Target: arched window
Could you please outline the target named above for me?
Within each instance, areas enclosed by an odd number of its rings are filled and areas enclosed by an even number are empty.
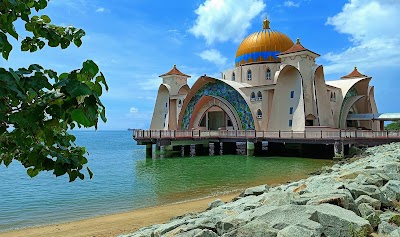
[[[258,101],[262,101],[262,94],[259,90],[257,94],[257,99]]]
[[[255,101],[256,99],[255,94],[253,91],[251,94],[251,101]]]
[[[235,73],[233,71],[232,76],[232,81],[235,81]]]
[[[248,81],[252,80],[252,73],[250,69],[247,71],[247,80],[250,80]]]
[[[268,68],[266,72],[266,80],[271,80],[271,70]]]
[[[259,109],[258,108],[257,114],[257,118],[260,119],[262,118],[262,111]]]
[[[178,102],[178,107],[181,107],[182,105],[182,100],[180,98]]]
[[[223,75],[223,79],[226,79],[225,75]]]

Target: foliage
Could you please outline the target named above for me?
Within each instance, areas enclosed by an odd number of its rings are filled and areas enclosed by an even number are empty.
[[[385,130],[400,130],[400,122],[398,121],[394,122],[393,122],[385,126]]]
[[[76,146],[74,136],[69,134],[66,130],[78,127],[97,127],[99,116],[106,123],[105,108],[99,98],[103,92],[103,87],[108,90],[105,78],[93,61],[89,60],[84,62],[82,68],[71,72],[59,74],[50,69],[45,69],[39,65],[33,64],[26,68],[21,68],[17,70],[0,68],[0,164],[8,165],[14,160],[18,160],[27,170],[29,176],[34,177],[41,171],[52,171],[57,176],[68,174],[71,182],[77,178],[84,179],[82,170],[87,161],[85,148]],[[84,30],[71,27],[54,26],[47,15],[37,16],[32,16],[32,10],[39,11],[46,8],[49,0],[3,0],[0,4],[0,48],[3,58],[7,60],[13,48],[9,41],[9,36],[19,40],[21,39],[14,26],[16,21],[21,20],[25,23],[25,29],[32,34],[21,41],[21,50],[33,52],[43,48],[46,44],[51,47],[67,48],[72,43],[79,47],[82,43],[81,39],[85,34]],[[92,172],[87,168],[88,175],[92,178]]]

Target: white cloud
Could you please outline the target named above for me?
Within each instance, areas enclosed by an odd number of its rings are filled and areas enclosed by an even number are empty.
[[[222,55],[218,50],[214,49],[208,49],[210,50],[205,50],[202,52],[198,54],[203,60],[206,60],[211,62],[215,64],[220,67],[226,66],[227,58]]]
[[[350,35],[350,39],[352,46],[342,52],[331,52],[323,56],[322,59],[327,60],[328,64],[325,68],[326,73],[347,73],[353,66],[358,66],[361,71],[378,66],[381,67],[397,67],[400,63],[400,52],[398,48],[400,44],[400,31],[398,31],[398,24],[400,21],[400,1],[396,0],[350,0],[343,8],[341,12],[334,16],[329,18],[326,24],[334,26],[335,30],[341,33]]]
[[[298,1],[297,3],[293,1],[285,1],[284,4],[284,6],[289,7],[299,7],[300,5],[300,4]]]
[[[139,110],[137,108],[133,107],[130,108],[130,113],[137,113]]]
[[[247,30],[250,26],[250,21],[264,10],[266,6],[262,0],[242,0],[239,5],[238,2],[234,0],[207,0],[202,4],[201,4],[195,12],[198,16],[194,25],[189,31],[197,37],[204,37],[209,45],[210,44],[216,41],[224,42],[230,40],[238,41],[242,40],[245,35]]]
[[[99,7],[101,8],[96,9],[96,12],[101,13],[105,12],[107,10],[103,7]]]

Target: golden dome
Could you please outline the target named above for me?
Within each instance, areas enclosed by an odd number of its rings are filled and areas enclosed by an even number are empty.
[[[276,55],[287,50],[294,45],[293,41],[286,35],[280,32],[276,31],[270,29],[269,24],[270,23],[266,18],[263,23],[263,29],[250,35],[242,41],[236,53],[235,66],[264,62],[280,62],[280,60]]]

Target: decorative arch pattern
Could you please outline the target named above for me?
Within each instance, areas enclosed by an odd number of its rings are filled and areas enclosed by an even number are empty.
[[[181,124],[181,129],[188,130],[190,124],[190,120],[193,115],[194,108],[200,99],[204,96],[211,96],[218,97],[222,98],[231,104],[236,111],[240,119],[241,123],[241,129],[246,130],[254,130],[255,128],[253,116],[251,111],[246,102],[239,92],[227,84],[221,81],[217,81],[213,83],[208,82],[198,90],[188,103],[188,105],[183,113]]]

